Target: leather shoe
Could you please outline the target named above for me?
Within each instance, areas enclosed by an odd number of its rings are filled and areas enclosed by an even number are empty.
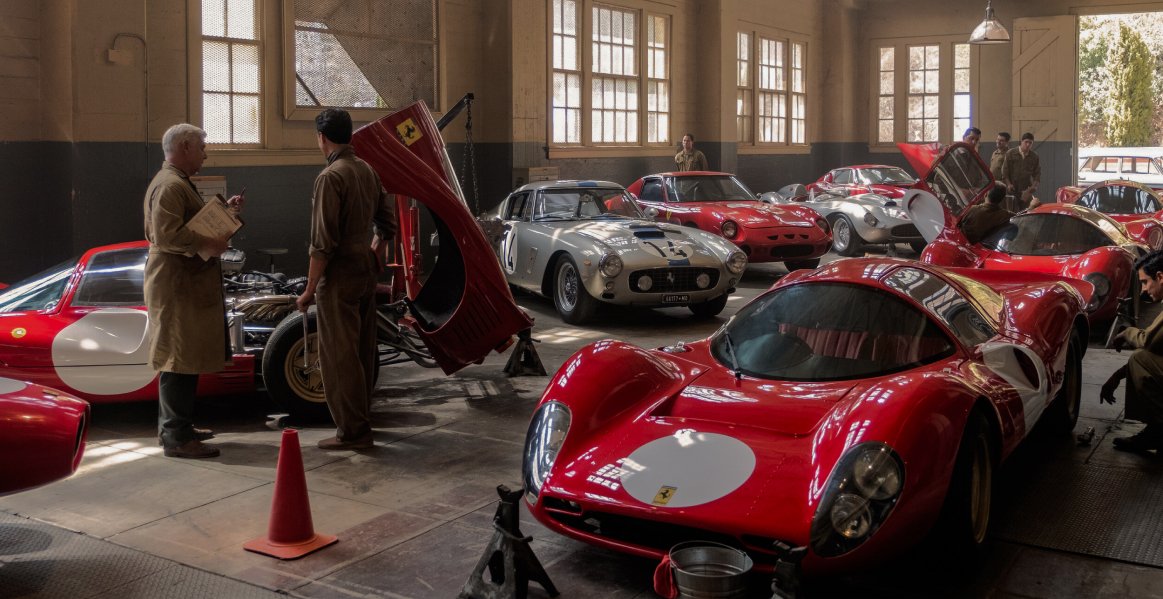
[[[221,451],[218,448],[206,445],[197,439],[193,439],[179,446],[173,447],[165,447],[164,452],[165,457],[185,458],[196,459],[218,457]]]
[[[337,436],[321,440],[316,444],[320,449],[329,450],[346,450],[369,449],[374,446],[374,438],[371,432],[352,439],[340,440]]]
[[[1163,449],[1163,436],[1157,434],[1153,431],[1145,430],[1137,434],[1129,437],[1116,438],[1111,442],[1116,450],[1144,453],[1153,449]]]
[[[214,438],[216,435],[214,430],[195,427],[192,427],[193,433],[193,437],[195,440],[202,441],[208,440]],[[163,445],[161,434],[159,432],[158,439],[158,445],[161,446]]]

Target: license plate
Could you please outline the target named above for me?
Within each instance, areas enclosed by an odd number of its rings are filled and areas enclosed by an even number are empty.
[[[664,294],[662,300],[665,303],[686,303],[690,301],[690,296],[687,294]]]

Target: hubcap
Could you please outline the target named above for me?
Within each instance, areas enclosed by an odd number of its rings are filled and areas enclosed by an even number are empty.
[[[834,228],[834,244],[837,250],[842,250],[847,248],[850,242],[850,229],[846,221],[842,219],[836,221]]]
[[[284,364],[284,376],[292,392],[305,401],[316,403],[324,403],[323,383],[320,372],[318,350],[312,351],[312,364],[308,367],[304,367],[304,340],[299,338],[291,348]],[[310,333],[309,338],[312,349],[318,347],[317,333]]]
[[[571,311],[576,307],[580,283],[577,272],[571,264],[567,262],[562,265],[558,282],[559,300],[564,311]]]

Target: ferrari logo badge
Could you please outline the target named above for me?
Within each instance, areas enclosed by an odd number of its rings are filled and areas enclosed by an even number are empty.
[[[410,118],[396,126],[397,132],[403,142],[408,146],[419,140],[422,136],[422,135],[412,119]]]
[[[24,337],[27,333],[26,329],[17,327],[19,328],[14,328],[11,332],[11,336],[15,339],[20,339]]]
[[[662,486],[654,498],[652,502],[655,505],[666,505],[672,498],[677,489],[671,486]]]

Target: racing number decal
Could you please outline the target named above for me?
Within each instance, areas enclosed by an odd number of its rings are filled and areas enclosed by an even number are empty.
[[[21,327],[18,327],[11,330],[11,336],[15,339],[20,339],[27,335],[27,330]]]
[[[652,502],[655,505],[665,505],[670,501],[677,489],[672,486],[662,486],[654,498]]]

